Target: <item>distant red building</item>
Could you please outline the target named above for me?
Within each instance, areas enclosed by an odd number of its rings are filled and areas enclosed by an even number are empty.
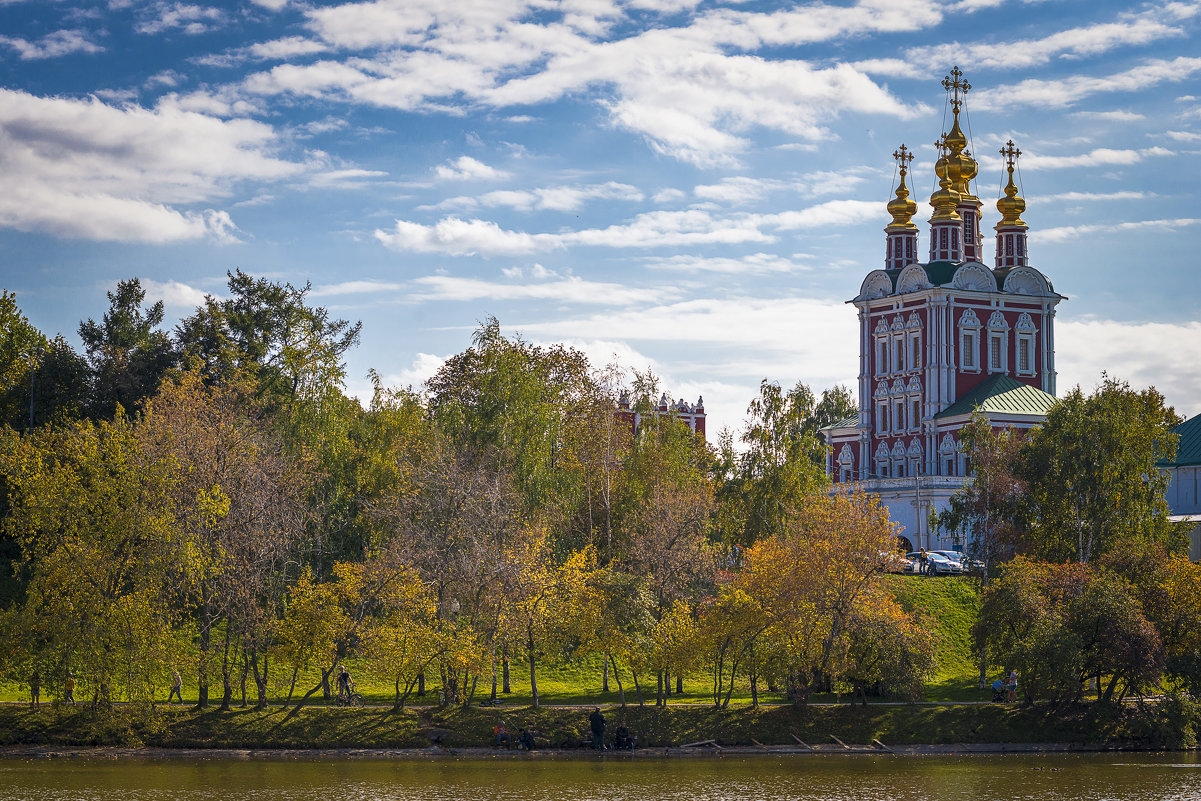
[[[706,416],[703,403],[703,397],[698,397],[696,404],[690,404],[682,399],[671,401],[664,392],[658,403],[649,413],[658,416],[666,416],[673,415],[703,437],[706,433]],[[631,434],[635,433],[643,418],[642,414],[631,407],[630,398],[628,392],[623,392],[619,398],[617,416],[629,425]]]

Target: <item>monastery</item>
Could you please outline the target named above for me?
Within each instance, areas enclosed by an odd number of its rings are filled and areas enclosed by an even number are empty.
[[[942,532],[930,526],[931,513],[941,512],[972,472],[959,443],[960,432],[978,407],[995,427],[1029,428],[1040,423],[1055,400],[1054,322],[1056,306],[1062,299],[1045,275],[1029,263],[1028,226],[1021,218],[1026,206],[1013,177],[1020,152],[1011,139],[1002,150],[1009,181],[996,205],[1002,217],[995,227],[993,266],[986,265],[981,228],[981,202],[972,186],[979,170],[959,121],[970,85],[956,66],[943,81],[953,117],[951,128],[936,143],[939,155],[935,168],[939,186],[930,197],[928,260],[919,262],[918,226],[912,222],[918,208],[905,181],[914,155],[903,144],[895,153],[900,179],[887,209],[893,220],[886,226],[884,267],[868,273],[853,300],[859,320],[858,414],[823,429],[828,448],[826,469],[835,491],[859,489],[877,495],[898,524],[907,549],[961,548],[964,544],[958,532]]]

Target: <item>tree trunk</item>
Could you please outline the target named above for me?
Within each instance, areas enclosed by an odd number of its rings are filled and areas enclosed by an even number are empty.
[[[658,707],[665,706],[664,683],[664,679],[663,670],[656,671],[657,684],[655,705]]]
[[[264,653],[262,664],[262,671],[260,674],[258,656],[257,652],[252,655],[250,662],[250,666],[253,671],[257,695],[256,708],[261,709],[266,708],[268,704],[267,697],[268,657]]]
[[[624,709],[626,706],[626,701],[623,686],[615,660],[612,654],[609,654],[609,659],[612,663],[613,671],[613,675],[618,687],[621,707]]]
[[[603,661],[602,684],[602,692],[607,693],[609,692],[609,669],[608,654],[606,654]]]
[[[248,658],[244,648],[243,650],[242,667],[240,678],[240,691],[241,699],[240,706],[244,709],[247,705],[246,685],[248,680],[250,667]]]
[[[494,646],[491,663],[492,672],[491,679],[490,704],[495,705],[497,701],[498,683],[497,661]]]
[[[750,682],[752,701],[752,708],[757,709],[759,706],[758,691],[758,677],[757,673],[752,673],[750,677]]]
[[[676,679],[676,694],[683,694],[683,685],[682,674],[677,674]]]
[[[639,706],[644,706],[644,701],[640,685],[636,671],[631,668],[631,672]]]
[[[502,657],[502,692],[506,694],[511,694],[510,673],[510,666],[507,654],[503,654]]]
[[[532,631],[527,631],[528,637],[528,645],[527,643],[530,676],[530,680],[532,700],[532,706],[537,709],[540,704],[539,694],[537,684],[534,645]]]
[[[294,667],[288,694],[287,702],[290,706],[294,693],[295,687],[298,677],[299,669],[299,665]]]
[[[211,634],[212,618],[206,608],[202,615],[199,646],[200,654],[200,661],[198,673],[198,695],[197,708],[206,708],[209,704],[208,656],[211,644]]]
[[[227,624],[223,644],[221,673],[222,677],[222,685],[223,693],[220,707],[220,711],[227,711],[230,709],[233,692],[232,679],[232,666],[230,660],[230,639],[231,641],[228,622]]]
[[[425,672],[423,671],[418,675],[417,684],[417,690],[416,694],[418,697],[422,697],[426,694],[425,679]]]

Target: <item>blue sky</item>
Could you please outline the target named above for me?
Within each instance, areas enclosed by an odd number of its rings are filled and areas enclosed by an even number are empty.
[[[935,141],[944,128],[943,76],[958,63],[973,86],[966,104],[988,234],[997,218],[1002,143],[1017,141],[1033,263],[1070,299],[1059,306],[1056,337],[1060,388],[1095,385],[1103,369],[1138,386],[1154,384],[1184,413],[1201,413],[1201,263],[1201,2],[1140,3],[976,0],[816,3],[702,2],[691,0],[382,0],[349,4],[262,0],[220,3],[165,0],[0,0],[0,280],[42,330],[74,336],[79,320],[105,311],[104,291],[135,275],[177,320],[209,293],[221,295],[228,268],[313,286],[312,300],[364,324],[362,345],[349,358],[350,391],[364,393],[370,367],[395,384],[420,383],[490,314],[534,342],[563,341],[586,350],[595,363],[656,370],[672,397],[705,398],[711,429],[738,426],[760,380],[853,385],[858,367],[853,297],[865,273],[881,265],[895,148],[904,142],[917,153],[912,183],[924,239]]]

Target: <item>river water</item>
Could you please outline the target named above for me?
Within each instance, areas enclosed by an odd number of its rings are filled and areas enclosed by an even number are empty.
[[[397,801],[489,801],[493,799],[536,801],[822,801],[958,800],[967,801],[1135,801],[1201,799],[1201,763],[1193,754],[1059,754],[1042,756],[984,755],[955,757],[825,756],[801,755],[659,759],[653,757],[574,759],[439,759],[423,760],[327,759],[290,760],[274,759],[0,759],[0,798],[4,801]]]

